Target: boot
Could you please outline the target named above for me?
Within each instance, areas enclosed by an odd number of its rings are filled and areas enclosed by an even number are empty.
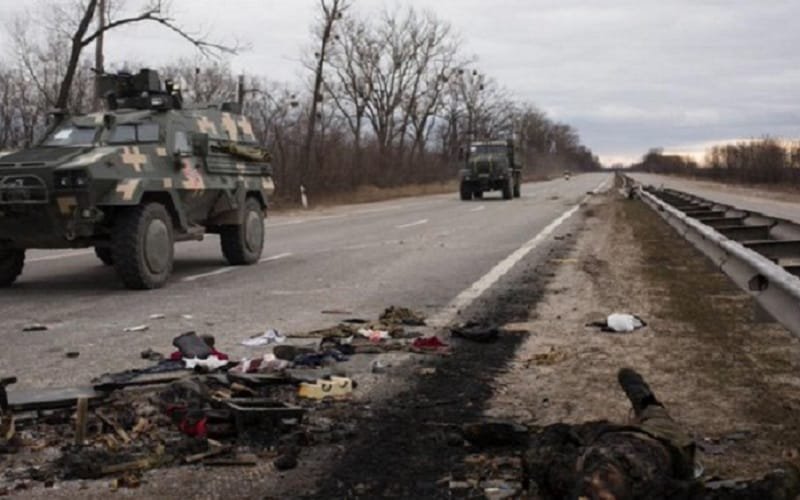
[[[619,370],[618,375],[618,381],[632,405],[635,413],[637,417],[641,415],[642,411],[650,405],[661,405],[641,375],[631,368],[624,368]]]

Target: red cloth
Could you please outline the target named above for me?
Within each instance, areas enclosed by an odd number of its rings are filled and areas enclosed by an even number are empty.
[[[211,355],[215,355],[219,359],[225,361],[229,360],[229,356],[216,350],[217,349],[212,349]],[[183,357],[180,351],[176,351],[170,354],[170,360],[179,361],[183,359]]]
[[[447,348],[447,344],[442,342],[438,337],[434,336],[432,337],[421,337],[414,340],[412,344],[412,347],[423,350],[439,350]]]

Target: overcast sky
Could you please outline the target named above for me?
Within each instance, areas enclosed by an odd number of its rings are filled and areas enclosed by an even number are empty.
[[[497,80],[520,98],[532,101],[554,118],[577,127],[583,141],[607,163],[638,158],[653,146],[680,153],[699,153],[710,143],[768,135],[797,139],[800,134],[800,0],[582,0],[355,0],[355,10],[370,12],[389,6],[409,4],[430,10],[451,23],[464,39],[464,53],[477,55],[479,69]],[[172,0],[176,16],[184,26],[208,31],[221,41],[240,40],[252,48],[231,60],[235,69],[295,83],[301,75],[299,60],[309,43],[309,29],[315,18],[318,0]],[[156,65],[181,56],[193,56],[193,49],[166,30],[141,26],[109,34],[107,54],[109,61],[153,61]],[[30,2],[0,0],[0,18],[7,18]]]

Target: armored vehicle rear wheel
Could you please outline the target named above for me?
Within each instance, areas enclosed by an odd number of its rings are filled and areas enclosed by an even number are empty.
[[[0,250],[0,287],[11,286],[21,273],[24,265],[25,255],[25,250],[15,249],[10,249],[6,250]]]
[[[461,182],[460,189],[460,199],[463,201],[468,201],[472,199],[472,197],[473,193],[468,184],[462,183]]]
[[[112,252],[110,247],[94,247],[94,251],[97,257],[101,260],[104,265],[111,266],[113,265],[113,261]]]
[[[255,198],[248,198],[245,204],[243,221],[242,225],[231,225],[220,227],[220,239],[222,252],[227,261],[232,265],[242,265],[256,263],[261,257],[264,241],[264,217],[261,205]]]
[[[516,178],[514,182],[513,195],[513,197],[517,198],[521,197],[521,182],[519,178]]]
[[[503,186],[502,191],[502,195],[503,199],[507,200],[512,199],[513,193],[513,181],[510,177],[505,184]]]
[[[125,285],[133,289],[154,289],[164,285],[172,272],[174,252],[173,222],[166,208],[161,203],[148,203],[122,211],[116,218],[112,233],[111,255],[115,269]]]

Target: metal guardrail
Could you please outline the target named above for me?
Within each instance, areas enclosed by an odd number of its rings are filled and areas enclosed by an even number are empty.
[[[718,203],[678,191],[644,187],[623,175],[623,186],[628,189],[634,189],[641,199],[651,207],[686,239],[703,253],[741,288],[746,291],[771,315],[795,335],[800,336],[800,258],[800,224]]]

